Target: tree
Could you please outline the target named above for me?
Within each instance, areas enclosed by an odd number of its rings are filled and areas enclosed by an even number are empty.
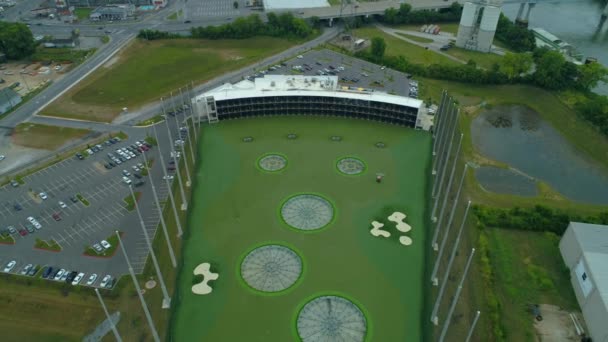
[[[0,50],[5,54],[8,59],[20,59],[29,56],[35,52],[35,42],[32,33],[28,27],[21,23],[14,23],[0,22]]]
[[[381,61],[384,56],[385,51],[386,47],[386,43],[382,37],[374,37],[373,39],[372,37],[371,51],[372,57],[377,61]]]
[[[524,53],[513,53],[507,52],[500,62],[499,67],[499,71],[506,75],[510,81],[529,71],[532,66],[533,62],[532,54]]]
[[[583,65],[578,68],[579,73],[578,74],[577,85],[580,89],[588,91],[597,86],[600,81],[608,82],[608,70],[599,63],[595,62],[591,62]]]
[[[238,9],[239,5],[238,1],[234,1],[233,3],[233,7],[236,9]]]
[[[536,70],[533,75],[533,79],[536,84],[547,89],[554,89],[556,90],[565,89],[574,85],[578,72],[576,65],[570,62],[566,61],[563,55],[557,51],[543,49],[541,52],[535,52],[535,58]]]

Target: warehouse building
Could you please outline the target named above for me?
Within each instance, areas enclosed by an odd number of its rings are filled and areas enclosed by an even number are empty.
[[[315,115],[347,117],[371,120],[406,126],[414,128],[420,126],[419,115],[423,106],[423,102],[419,100],[365,89],[339,86],[337,76],[267,75],[262,78],[256,78],[252,81],[244,80],[234,84],[226,84],[194,98],[193,105],[200,120],[215,122],[219,120],[258,116],[283,115]]]
[[[561,240],[559,246],[560,251],[566,265],[570,271],[573,288],[587,325],[588,335],[596,342],[608,342],[608,226],[571,222]]]

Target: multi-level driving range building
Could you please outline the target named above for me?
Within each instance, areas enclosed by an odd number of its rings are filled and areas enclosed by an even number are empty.
[[[319,115],[349,117],[383,122],[411,127],[428,129],[423,101],[366,89],[338,85],[338,76],[267,75],[262,78],[256,78],[252,81],[246,80],[233,84],[226,84],[195,97],[192,101],[200,120],[215,122],[219,120],[272,115]]]

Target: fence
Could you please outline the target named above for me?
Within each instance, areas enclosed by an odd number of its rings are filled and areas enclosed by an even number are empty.
[[[483,287],[476,279],[480,272],[480,258],[484,251],[475,250],[477,238],[474,214],[467,208],[474,203],[469,203],[466,193],[467,174],[474,172],[473,168],[468,165],[461,152],[464,134],[459,124],[460,110],[454,100],[444,90],[436,116],[436,126],[433,132],[433,155],[431,191],[429,210],[431,226],[429,239],[428,278],[424,280],[429,284],[429,316],[424,318],[431,322],[430,336],[432,341],[484,341],[485,317],[481,309],[483,305]]]

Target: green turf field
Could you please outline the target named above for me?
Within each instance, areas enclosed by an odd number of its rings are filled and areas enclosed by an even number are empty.
[[[188,231],[184,238],[183,266],[178,281],[178,292],[174,300],[171,339],[177,341],[292,341],[297,339],[296,314],[307,301],[319,295],[338,294],[355,302],[367,318],[366,341],[422,341],[423,282],[424,262],[426,193],[431,144],[430,134],[421,131],[359,120],[303,116],[262,118],[221,122],[204,128],[199,150],[200,162],[190,209]],[[303,263],[303,274],[293,286],[277,294],[262,294],[250,288],[240,276],[240,262],[253,247],[275,242],[290,247],[300,255]],[[319,193],[334,205],[334,218],[326,227],[314,232],[302,232],[290,227],[281,219],[280,208],[289,197],[299,193]],[[214,291],[208,295],[194,295],[191,290],[194,278],[192,272],[197,264],[210,261],[212,271],[219,273],[219,279],[210,283]],[[413,230],[404,234],[412,237],[413,245],[406,247],[397,242],[400,234],[386,217],[392,207],[404,211]],[[366,162],[366,171],[359,175],[342,175],[335,164],[343,156],[354,156]],[[259,157],[272,152],[287,157],[287,167],[277,172],[264,172],[257,164]],[[388,238],[374,237],[370,234],[372,220],[382,221],[392,236]],[[386,175],[380,185],[374,180],[378,171]],[[242,142],[243,137],[253,137],[253,142]],[[287,139],[289,133],[296,133],[297,139]],[[387,144],[384,148],[375,147],[376,142]],[[342,141],[332,141],[331,136],[340,136]]]

